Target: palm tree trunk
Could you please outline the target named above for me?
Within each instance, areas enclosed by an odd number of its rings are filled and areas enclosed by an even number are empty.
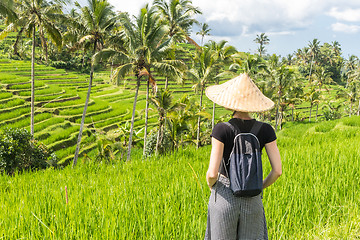
[[[87,95],[83,112],[81,122],[76,148],[73,161],[73,167],[75,167],[77,163],[78,157],[79,154],[81,141],[83,130],[85,119],[86,114],[90,97],[92,84],[93,79],[94,67],[93,63],[91,63],[91,67],[89,84],[88,88]],[[94,52],[93,52],[95,55],[95,50],[96,44],[94,44]]]
[[[32,38],[32,47],[31,66],[31,134],[33,137],[34,131],[34,113],[35,115],[34,108],[34,103],[35,79],[34,67],[35,57],[35,38],[36,30],[34,25],[33,29]]]
[[[357,112],[357,116],[359,116],[360,114],[360,97],[359,99],[359,103]]]
[[[110,81],[112,79],[113,75],[113,62],[112,60],[111,64],[110,77]],[[118,81],[116,85],[118,86]]]
[[[311,80],[312,68],[314,56],[313,54],[310,68],[309,79],[309,83]]]
[[[162,126],[161,126],[162,124],[160,119],[158,134],[157,133],[157,138],[155,150],[155,155],[157,156],[159,151],[157,150],[159,150],[160,142],[161,134],[161,130]]]
[[[275,124],[275,130],[277,131],[279,116],[279,110],[281,95],[279,95],[278,101],[276,109]]]
[[[165,90],[169,89],[168,88],[168,77],[166,77],[165,80]]]
[[[134,123],[136,107],[138,93],[140,85],[140,77],[137,77],[137,83],[135,95],[134,99],[133,110],[132,114],[131,125],[129,139],[128,149],[127,156],[127,161],[131,160],[130,159],[131,149],[132,145],[132,141],[133,133]]]
[[[197,148],[201,147],[200,146],[200,125],[201,121],[200,123],[201,118],[199,114],[198,121],[198,122],[197,126],[198,124],[197,135]],[[200,105],[199,112],[201,111],[202,105],[203,90],[205,87],[205,86],[201,88],[200,101]]]
[[[212,121],[212,130],[214,128],[215,116],[215,103],[213,103],[213,108]]]
[[[278,105],[276,108],[275,121],[275,131],[277,131],[278,124],[278,120],[279,116],[278,118],[279,112],[278,107],[279,109]]]
[[[145,157],[146,146],[147,136],[148,120],[149,101],[149,80],[148,78],[147,85],[146,102],[145,117],[145,121],[144,138],[143,154]]]

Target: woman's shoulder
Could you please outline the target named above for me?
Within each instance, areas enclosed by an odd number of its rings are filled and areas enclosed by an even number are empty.
[[[263,135],[265,142],[266,143],[270,142],[276,139],[277,138],[276,135],[275,130],[272,125],[266,122],[257,121],[259,122],[263,123],[262,124],[260,132],[261,135]]]
[[[270,124],[266,122],[256,120],[256,122],[257,122],[261,123],[263,128],[269,128],[274,129],[271,124]]]
[[[214,126],[214,130],[223,131],[231,130],[231,127],[230,127],[228,122],[219,122]]]

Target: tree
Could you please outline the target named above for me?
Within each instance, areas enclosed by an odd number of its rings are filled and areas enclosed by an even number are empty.
[[[256,35],[258,36],[254,39],[254,43],[255,42],[259,44],[258,52],[260,57],[262,57],[263,53],[264,55],[266,51],[265,49],[265,45],[268,45],[270,41],[270,39],[264,34],[266,33],[261,33],[260,35]]]
[[[147,82],[155,86],[156,81],[152,74],[152,71],[163,73],[165,72],[172,75],[181,75],[181,71],[179,70],[179,66],[183,66],[183,62],[179,60],[164,60],[163,58],[171,50],[173,38],[167,38],[167,30],[165,25],[160,24],[160,19],[154,8],[150,8],[147,6],[141,10],[139,15],[135,20],[134,24],[127,14],[121,14],[120,21],[122,29],[118,32],[116,37],[112,39],[112,47],[99,52],[95,58],[97,62],[101,60],[112,59],[113,62],[119,64],[112,78],[118,82],[128,74],[133,73],[136,78],[136,88],[133,107],[127,158],[130,161],[130,156],[132,144],[132,140],[138,91],[140,86],[140,81],[143,76],[147,77]],[[146,146],[146,139],[147,125],[145,122],[145,129],[144,146]],[[147,104],[149,100],[149,91],[147,91]],[[145,111],[148,112],[148,106]]]
[[[0,40],[6,37],[11,32],[18,31],[14,45],[14,54],[19,55],[17,48],[20,40],[23,34],[31,35],[32,39],[31,70],[31,135],[34,135],[34,122],[35,106],[34,102],[35,94],[35,49],[36,35],[38,34],[42,44],[42,46],[45,50],[46,60],[47,58],[47,43],[45,33],[57,46],[61,47],[62,43],[62,36],[55,23],[55,21],[62,12],[62,5],[51,2],[51,4],[45,0],[26,0],[22,1],[16,1],[14,7],[15,11],[11,12],[9,7],[5,10],[6,6],[11,6],[10,3],[1,5],[1,9],[2,13],[6,12],[12,16],[8,19],[12,21],[7,26],[0,34]]]
[[[12,0],[4,0],[0,2],[0,15],[4,17],[4,18],[8,18],[9,21],[12,21],[16,19],[17,17],[17,16],[14,10],[14,1]]]
[[[200,92],[199,112],[203,111],[202,110],[202,105],[203,93],[205,89],[207,84],[212,81],[216,78],[218,68],[220,63],[217,61],[218,59],[216,52],[209,48],[205,47],[201,51],[197,51],[193,57],[193,62],[192,67],[187,73],[188,78],[194,82],[193,88],[194,88],[196,92]],[[198,118],[197,131],[197,149],[200,145],[200,125],[201,117],[199,114]]]
[[[264,70],[264,78],[267,79],[268,84],[268,88],[272,89],[276,95],[274,96],[277,101],[276,107],[275,126],[275,130],[280,124],[280,130],[281,127],[285,102],[284,96],[287,95],[290,87],[294,81],[294,71],[283,64],[279,61],[279,57],[274,54],[270,58],[267,62],[267,66]]]
[[[318,39],[313,39],[313,41],[308,43],[308,52],[307,52],[310,56],[311,60],[310,64],[309,81],[309,82],[311,81],[312,69],[314,61],[314,59],[316,64],[317,60],[317,57],[319,53],[320,49],[320,41],[319,43]]]
[[[90,48],[93,56],[104,47],[104,42],[106,38],[110,33],[115,26],[116,20],[114,13],[112,10],[113,7],[105,0],[88,0],[88,6],[82,7],[79,6],[81,11],[81,21],[78,22],[70,21],[74,27],[78,28],[82,34],[82,38],[79,40],[78,45],[81,46],[86,50]],[[79,154],[82,135],[83,131],[83,127],[85,122],[85,118],[90,97],[93,77],[94,69],[94,63],[91,63],[91,68],[90,73],[89,84],[86,98],[79,131],[77,143],[73,161],[73,166],[77,165],[78,154]]]
[[[167,114],[170,111],[174,111],[178,106],[177,104],[173,105],[172,103],[172,99],[171,92],[168,91],[170,90],[164,89],[166,90],[159,89],[161,90],[158,90],[155,96],[151,98],[151,103],[155,106],[157,111],[158,111],[159,117],[159,122],[155,152],[156,156],[158,153],[159,147],[160,145],[163,141],[164,134],[166,130],[166,126]]]
[[[211,41],[205,46],[213,50],[217,56],[217,61],[219,61],[223,63],[224,64],[228,64],[232,62],[233,60],[232,56],[237,52],[236,48],[230,45],[226,45],[228,41],[223,40],[217,43],[215,41]],[[214,128],[215,122],[215,103],[213,103],[212,125],[212,129]],[[216,72],[216,75],[220,74],[220,72],[223,68],[221,64],[217,64],[218,68]],[[217,78],[215,78],[214,81],[217,85],[219,83]]]
[[[349,70],[346,75],[347,75],[347,83],[344,89],[340,88],[337,94],[337,97],[344,97],[348,100],[350,104],[349,111],[349,116],[351,116],[353,111],[353,104],[358,100],[359,102],[357,111],[357,115],[359,115],[360,113],[360,99],[359,95],[360,85],[360,68],[358,67],[357,67],[352,70]]]
[[[328,91],[330,90],[327,87],[328,84],[333,83],[333,81],[331,77],[331,73],[322,67],[319,67],[315,69],[314,74],[315,75],[313,83],[314,84],[318,87],[319,91],[319,95],[323,94],[322,93],[323,87]],[[316,119],[317,121],[318,111],[318,104],[317,102],[316,115]]]
[[[200,31],[196,33],[196,35],[200,35],[201,37],[201,46],[203,46],[203,40],[205,36],[209,36],[210,34],[209,32],[212,30],[210,29],[208,24],[207,23],[203,23],[202,25],[201,23],[201,29]]]
[[[255,55],[247,54],[245,58],[241,58],[237,53],[233,57],[233,63],[229,66],[229,70],[237,74],[242,73],[246,73],[252,78],[256,77],[259,71],[260,71],[266,67],[263,61],[259,56]]]
[[[308,89],[304,96],[306,100],[310,102],[310,108],[309,119],[309,123],[311,120],[312,108],[314,104],[318,103],[319,101],[320,94],[318,89],[315,85],[311,84],[309,84]]]
[[[201,14],[200,10],[192,5],[192,0],[169,0],[168,2],[165,0],[155,0],[154,5],[160,14],[162,19],[162,24],[167,25],[168,29],[168,35],[173,38],[177,42],[184,42],[185,39],[190,43],[194,45],[199,49],[198,44],[194,40],[190,38],[190,32],[193,24],[198,24],[198,22],[193,16],[197,14]]]

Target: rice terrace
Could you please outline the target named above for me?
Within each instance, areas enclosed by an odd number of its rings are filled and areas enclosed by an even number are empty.
[[[249,74],[261,91],[276,104],[271,111],[251,114],[254,118],[270,124],[275,129],[281,157],[283,174],[271,187],[264,189],[263,196],[269,239],[360,239],[360,59],[354,55],[344,56],[339,41],[321,42],[317,39],[308,39],[307,44],[285,57],[267,52],[272,37],[264,33],[254,34],[252,41],[259,47],[253,52],[240,51],[224,40],[208,40],[211,34],[211,26],[197,21],[202,12],[191,0],[155,0],[139,10],[136,16],[118,11],[106,0],[90,0],[81,2],[37,0],[2,0],[0,4],[0,239],[204,239],[210,193],[205,176],[208,167],[211,148],[210,135],[215,124],[230,120],[233,113],[220,106],[216,105],[205,96],[206,87],[224,82],[242,73]],[[263,154],[264,177],[272,169],[267,156]]]

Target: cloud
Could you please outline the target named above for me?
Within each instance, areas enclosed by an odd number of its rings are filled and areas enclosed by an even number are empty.
[[[115,8],[115,10],[120,11],[127,12],[131,15],[129,16],[138,16],[141,8],[145,7],[146,3],[147,4],[151,5],[153,1],[151,0],[130,0],[132,1],[126,0],[108,0],[110,4],[112,4]]]
[[[313,21],[317,14],[326,7],[326,1],[302,0],[296,0],[292,1],[284,0],[274,0],[270,1],[262,0],[242,0],[241,2],[237,0],[214,0],[210,1],[204,0],[193,0],[193,4],[202,8],[204,21],[208,23],[210,27],[218,31],[211,33],[217,35],[223,35],[230,36],[235,34],[244,36],[249,34],[253,35],[256,33],[263,32],[275,34],[285,34],[292,33],[297,30],[307,28]]]
[[[360,31],[360,26],[358,25],[352,25],[340,23],[336,23],[331,25],[332,30],[336,32],[342,32],[352,34],[359,33]]]
[[[339,21],[356,22],[360,22],[360,8],[355,9],[349,8],[344,9],[340,10],[339,8],[335,7],[333,7],[328,13],[328,15],[333,17]]]

